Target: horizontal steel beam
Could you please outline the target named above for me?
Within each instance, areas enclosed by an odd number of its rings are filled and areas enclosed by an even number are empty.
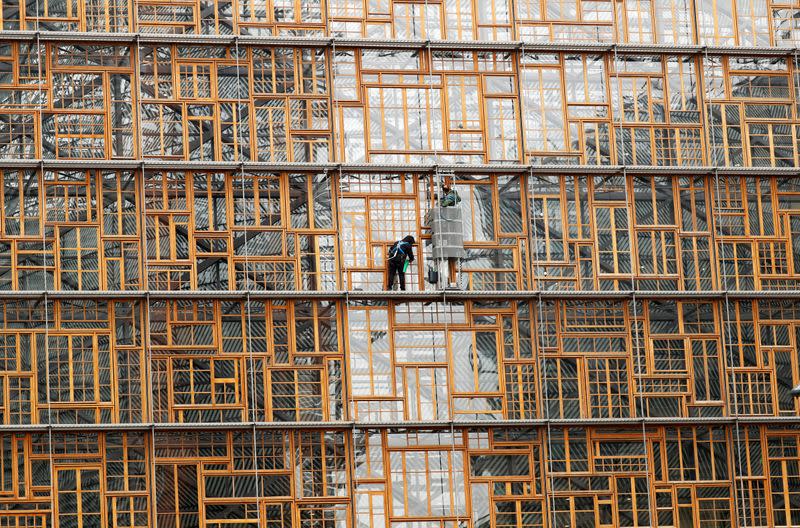
[[[174,291],[156,290],[115,290],[93,291],[46,290],[25,290],[21,291],[0,291],[0,300],[41,299],[63,300],[100,299],[141,299],[164,300],[219,299],[237,300],[284,299],[312,299],[357,301],[440,302],[458,302],[474,300],[523,300],[592,299],[623,300],[636,298],[647,299],[751,299],[800,300],[800,290],[760,290],[754,291],[738,290],[688,291],[672,290],[668,291],[646,290],[614,291],[567,291],[521,290],[498,291],[452,290],[409,291],[355,290],[314,291],[306,290],[178,290]]]
[[[347,420],[343,421],[246,422],[200,423],[157,423],[85,424],[28,424],[0,425],[0,433],[17,432],[67,432],[152,431],[157,432],[211,430],[302,430],[306,429],[327,430],[411,429],[422,430],[493,428],[520,429],[540,427],[580,427],[595,426],[599,427],[672,426],[684,425],[691,426],[762,425],[800,427],[800,416],[729,416],[725,417],[694,417],[554,419],[500,420],[446,420],[424,421],[382,421],[376,422]]]
[[[28,31],[6,30],[0,33],[0,41],[29,41],[38,39],[42,41],[76,42],[166,44],[231,46],[235,44],[261,46],[370,48],[484,50],[521,50],[533,52],[607,52],[644,54],[649,53],[733,55],[791,55],[799,52],[797,47],[721,46],[659,44],[552,42],[538,42],[519,40],[465,40],[443,39],[432,40],[408,39],[352,38],[329,36],[303,37],[291,35],[282,36],[240,35],[163,34],[139,32],[117,33],[54,31]]]
[[[452,172],[458,174],[511,174],[528,173],[548,175],[575,174],[608,174],[663,175],[667,174],[694,175],[708,175],[713,174],[737,176],[800,176],[800,167],[730,167],[708,166],[683,167],[631,165],[535,165],[515,163],[503,164],[371,164],[310,163],[212,162],[145,160],[70,160],[32,159],[28,160],[0,159],[0,169],[28,169],[40,168],[51,170],[113,169],[154,171],[165,170],[207,171],[290,172],[402,173],[419,173]]]

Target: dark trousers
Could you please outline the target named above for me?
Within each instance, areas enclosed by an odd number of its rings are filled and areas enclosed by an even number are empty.
[[[395,275],[398,275],[399,279],[400,290],[406,290],[405,274],[403,271],[404,263],[398,264],[392,261],[388,261],[388,283],[387,290],[392,290],[394,285]]]

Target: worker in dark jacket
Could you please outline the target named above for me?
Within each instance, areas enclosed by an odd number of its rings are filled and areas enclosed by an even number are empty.
[[[388,271],[388,283],[387,290],[393,290],[395,275],[399,277],[400,290],[405,290],[405,271],[409,263],[414,261],[413,247],[415,240],[413,236],[409,235],[394,243],[390,248],[387,255]]]
[[[449,182],[445,182],[442,186],[442,197],[440,201],[440,207],[449,207],[454,206],[460,203],[461,199],[456,190],[452,188],[451,184]]]

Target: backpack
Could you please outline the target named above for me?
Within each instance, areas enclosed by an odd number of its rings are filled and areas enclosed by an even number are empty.
[[[399,265],[404,263],[407,257],[406,251],[400,246],[405,246],[411,245],[407,242],[401,240],[392,245],[389,250],[388,255],[388,260],[394,263]]]

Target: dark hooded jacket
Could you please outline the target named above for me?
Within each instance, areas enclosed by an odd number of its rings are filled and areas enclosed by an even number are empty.
[[[401,240],[392,245],[389,251],[389,255],[393,254],[394,250],[401,242],[405,242],[407,244],[402,244],[401,250],[405,255],[408,260],[413,262],[415,258],[413,251],[413,246],[415,243],[415,239],[412,235],[408,235]]]

